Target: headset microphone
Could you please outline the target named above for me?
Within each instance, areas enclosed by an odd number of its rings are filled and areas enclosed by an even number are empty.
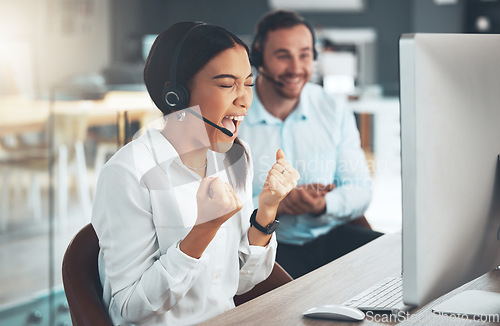
[[[206,123],[219,130],[229,137],[233,137],[233,133],[227,129],[219,126],[211,121],[202,116],[196,112],[189,108],[186,108],[185,110],[196,117],[202,120]]]
[[[260,76],[261,75],[268,80],[277,85],[281,87],[284,87],[285,85],[283,83],[276,80],[270,76],[262,72],[260,72]]]

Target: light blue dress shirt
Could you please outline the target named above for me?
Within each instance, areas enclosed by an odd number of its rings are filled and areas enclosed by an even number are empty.
[[[370,202],[372,190],[372,183],[364,153],[360,146],[360,139],[353,113],[346,106],[341,104],[326,93],[321,86],[308,82],[302,90],[299,104],[284,121],[270,114],[263,106],[254,87],[254,100],[238,131],[239,137],[250,145],[254,164],[253,195],[254,205],[258,205],[257,199],[262,189],[269,170],[275,162],[276,151],[282,147],[288,160],[301,175],[298,184],[320,183],[325,184],[335,183],[337,187],[326,195],[326,212],[320,216],[305,214],[297,216],[291,215],[282,215],[277,233],[278,242],[300,245],[308,242],[326,233],[335,227],[364,214]]]

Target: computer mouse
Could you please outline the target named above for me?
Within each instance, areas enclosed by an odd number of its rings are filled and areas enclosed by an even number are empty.
[[[342,321],[362,321],[365,317],[365,313],[360,310],[356,308],[339,305],[323,305],[308,309],[307,311],[303,312],[303,316],[309,318],[328,319]]]

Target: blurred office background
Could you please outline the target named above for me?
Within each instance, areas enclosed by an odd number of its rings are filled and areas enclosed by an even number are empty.
[[[366,216],[374,228],[383,232],[395,232],[401,228],[399,109],[398,94],[398,41],[401,34],[420,32],[459,33],[500,33],[500,2],[473,0],[265,0],[244,1],[224,0],[215,1],[196,0],[0,0],[0,325],[71,325],[62,287],[61,264],[64,252],[73,235],[89,221],[96,178],[104,162],[140,128],[159,117],[142,84],[142,71],[145,57],[155,36],[172,23],[187,20],[199,20],[224,26],[250,44],[255,24],[266,11],[276,8],[296,9],[313,25],[317,33],[317,48],[320,53],[313,79],[341,101],[348,101],[356,115],[362,142],[374,179],[374,196]]]

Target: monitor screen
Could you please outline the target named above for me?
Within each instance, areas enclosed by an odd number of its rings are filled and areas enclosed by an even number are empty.
[[[500,35],[462,34],[404,34],[400,40],[400,76],[403,236],[403,301],[407,304],[421,306],[459,286],[493,269],[500,264],[500,243],[499,239],[500,215],[500,171],[499,167],[500,141]]]

